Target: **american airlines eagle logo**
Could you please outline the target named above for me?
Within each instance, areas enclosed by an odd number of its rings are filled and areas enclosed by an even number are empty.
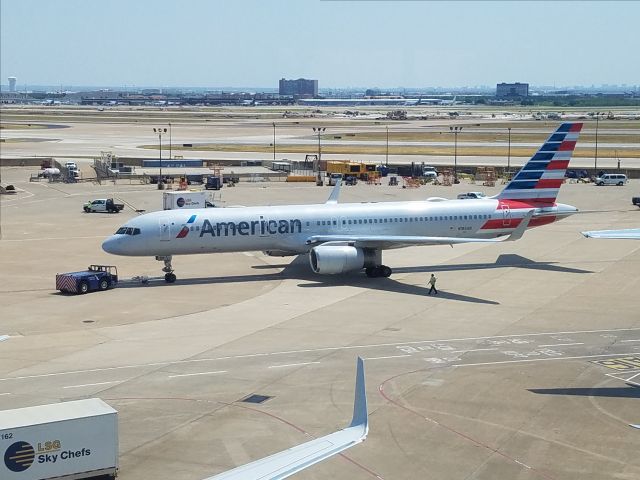
[[[177,238],[185,238],[188,234],[190,230],[190,226],[195,222],[197,215],[192,215],[188,220],[185,225],[184,224],[182,228],[176,237]]]

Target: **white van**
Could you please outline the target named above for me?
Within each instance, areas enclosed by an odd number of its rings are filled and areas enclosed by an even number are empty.
[[[627,176],[623,174],[605,174],[595,179],[595,184],[599,186],[608,185],[616,185],[621,186],[627,183]]]

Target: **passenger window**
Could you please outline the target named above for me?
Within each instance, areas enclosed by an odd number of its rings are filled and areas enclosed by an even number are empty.
[[[345,225],[346,223],[346,221],[344,220],[342,220],[342,224]]]
[[[320,221],[317,221],[317,226],[320,226]]]
[[[333,220],[335,221],[332,222],[335,227],[337,225],[337,221]]]

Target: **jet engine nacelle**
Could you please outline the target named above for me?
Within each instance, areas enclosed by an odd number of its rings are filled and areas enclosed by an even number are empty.
[[[322,245],[311,249],[309,256],[311,267],[315,273],[324,274],[339,274],[359,270],[363,268],[376,265],[376,257],[375,252],[347,245]]]

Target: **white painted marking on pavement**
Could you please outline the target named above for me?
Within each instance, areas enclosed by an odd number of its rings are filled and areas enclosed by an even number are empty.
[[[595,333],[625,331],[638,331],[640,328],[626,328],[622,329],[602,330],[592,330],[557,332],[535,333],[507,335],[493,336],[471,337],[452,339],[443,339],[388,343],[380,344],[358,345],[295,350],[275,352],[269,352],[212,358],[192,359],[186,360],[170,361],[108,367],[41,374],[0,378],[0,382],[4,381],[47,377],[114,370],[136,368],[140,368],[212,361],[231,359],[237,359],[264,356],[270,356],[301,353],[371,348],[390,346],[394,346],[409,345],[427,343],[436,343],[471,340],[482,340],[498,338],[532,337],[546,335],[572,334],[583,333]],[[618,355],[634,355],[636,352],[625,354]]]
[[[476,363],[460,364],[454,364],[450,366],[457,367],[492,365],[502,364],[517,363],[536,362],[543,361],[552,361],[589,358],[609,357],[616,356],[632,355],[628,353],[619,353],[617,354],[595,355],[564,357],[544,358],[534,359],[501,361],[491,362]]]
[[[318,364],[321,362],[306,362],[304,363],[289,364],[275,365],[270,366],[267,368],[279,368],[297,366],[301,366],[313,364]]]
[[[496,347],[492,348],[487,348],[471,349],[454,351],[450,351],[447,353],[462,353],[480,351],[494,351],[499,349]]]
[[[566,343],[564,344],[555,344],[539,345],[539,347],[546,347],[563,346],[582,345],[584,345],[584,343]]]
[[[620,342],[640,342],[640,339],[630,339],[628,340],[620,340]]]
[[[211,371],[209,372],[201,372],[197,373],[183,374],[169,375],[168,378],[185,377],[189,376],[206,375],[219,374],[223,373],[227,373],[227,371]]]
[[[409,354],[405,354],[403,355],[384,356],[380,357],[364,357],[363,360],[371,360],[388,359],[399,358],[408,357],[412,356]]]
[[[10,395],[12,394],[8,392],[6,393],[0,393],[0,396],[3,396]]]
[[[72,388],[78,388],[88,386],[96,386],[110,384],[117,383],[121,383],[125,381],[121,380],[118,380],[120,381],[115,381],[103,382],[87,384],[75,385],[62,387],[65,389]]]

